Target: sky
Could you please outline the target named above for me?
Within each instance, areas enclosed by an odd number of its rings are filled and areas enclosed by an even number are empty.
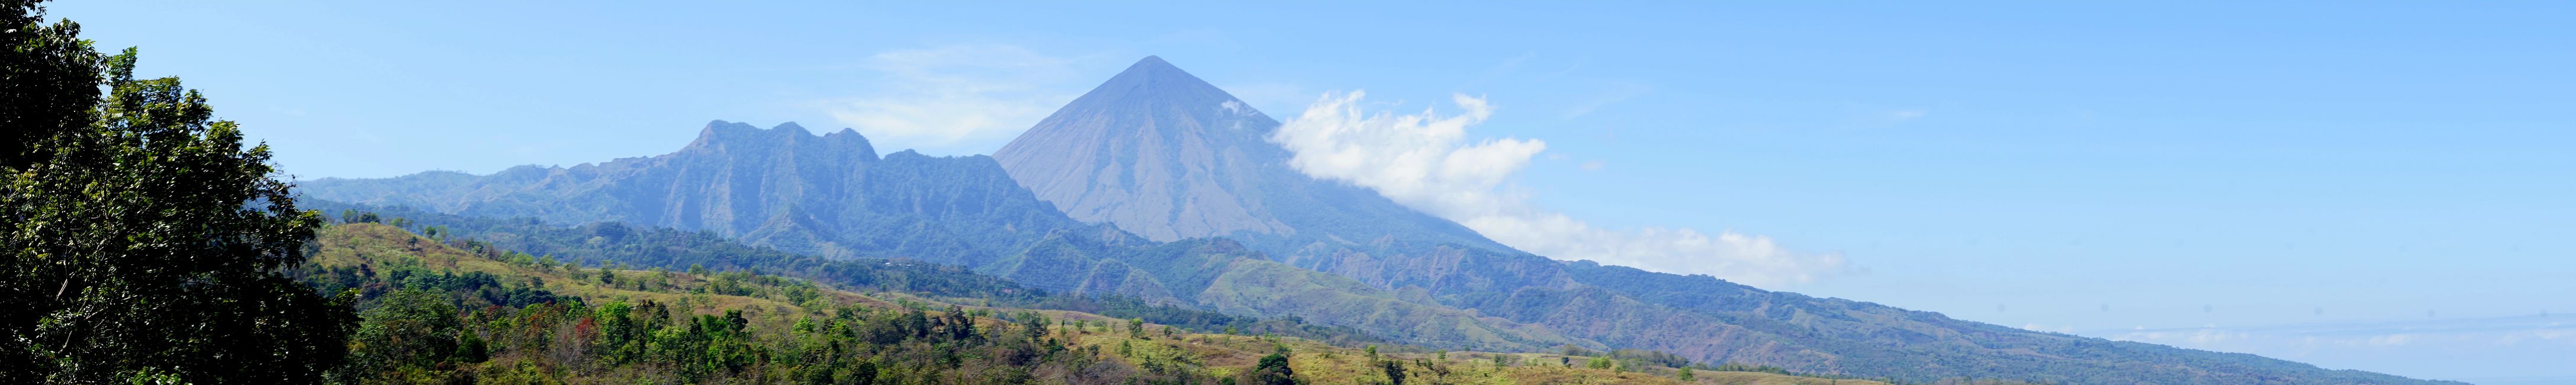
[[[2576,5],[2558,3],[2261,2],[1560,4],[1482,3],[1083,4],[597,3],[592,2],[387,4],[126,1],[53,3],[52,16],[77,20],[101,47],[140,46],[144,76],[181,76],[300,178],[397,176],[431,169],[486,173],[521,164],[568,165],[666,153],[687,143],[708,120],[858,129],[885,151],[910,148],[936,155],[988,154],[1042,117],[1143,56],[1158,55],[1295,127],[1443,130],[1432,134],[1276,138],[1286,142],[1480,156],[1440,184],[1400,186],[1314,168],[1308,173],[1377,188],[1399,201],[1464,222],[1501,214],[1485,231],[1550,224],[1496,239],[1544,254],[1570,254],[1665,271],[1716,275],[1770,289],[1862,300],[2020,328],[2268,355],[2330,367],[2498,384],[2576,382],[2576,315],[2576,290],[2576,101]]]

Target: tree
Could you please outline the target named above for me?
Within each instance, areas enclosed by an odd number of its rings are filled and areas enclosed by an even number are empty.
[[[1375,362],[1384,373],[1391,385],[1403,385],[1406,377],[1406,371],[1400,362],[1393,360],[1380,360]]]
[[[214,119],[205,98],[173,78],[135,79],[135,50],[104,58],[76,39],[78,25],[67,21],[43,27],[41,8],[25,0],[0,0],[0,19],[17,32],[0,33],[0,122],[8,151],[0,167],[0,251],[0,334],[0,383],[111,382],[150,378],[202,383],[310,383],[345,359],[345,340],[356,319],[342,300],[329,299],[278,273],[304,262],[304,245],[321,221],[320,214],[297,209],[288,183],[275,179],[267,146],[244,146],[238,126]]]
[[[1686,367],[1681,367],[1676,370],[1676,376],[1677,380],[1686,382],[1695,381],[1695,376],[1692,369],[1685,366]]]
[[[0,100],[0,139],[0,164],[0,168],[21,169],[50,157],[50,149],[37,145],[62,133],[85,128],[92,123],[99,96],[101,55],[93,49],[90,42],[78,38],[79,26],[67,19],[48,26],[43,24],[44,10],[33,1],[5,0],[0,3],[0,29],[15,31],[0,34],[0,48],[7,51],[0,58]]]
[[[337,372],[345,383],[356,383],[360,380],[376,378],[384,372],[430,368],[453,359],[466,345],[458,336],[462,326],[457,317],[457,312],[443,293],[420,290],[404,289],[386,296],[374,307],[363,314],[364,320],[351,343],[351,366]]]
[[[1293,385],[1297,383],[1293,370],[1289,364],[1289,350],[1284,346],[1278,346],[1273,354],[1261,357],[1254,368],[1247,373],[1250,378],[1250,384],[1257,385]]]

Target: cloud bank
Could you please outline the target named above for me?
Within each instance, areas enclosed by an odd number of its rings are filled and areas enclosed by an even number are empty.
[[[1651,227],[1623,230],[1599,228],[1570,216],[1536,207],[1525,194],[1510,189],[1510,181],[1547,147],[1543,140],[1507,138],[1470,141],[1465,130],[1488,119],[1495,109],[1483,98],[1453,95],[1463,114],[1443,116],[1427,108],[1419,114],[1364,113],[1359,106],[1364,90],[1343,94],[1327,93],[1268,138],[1293,152],[1292,167],[1310,176],[1368,187],[1401,204],[1461,223],[1505,245],[1557,259],[1581,259],[1671,273],[1700,274],[1756,285],[1775,285],[1807,282],[1849,268],[1841,256],[1834,254],[1797,254],[1780,247],[1767,237],[1726,231],[1708,233],[1693,229]]]
[[[2414,377],[2462,380],[2478,383],[2564,383],[2576,378],[2576,371],[2563,363],[2576,355],[2576,321],[2564,316],[2528,315],[2510,317],[2367,322],[2318,323],[2256,326],[2208,326],[2192,328],[2101,330],[2077,334],[2123,341],[2144,342],[2215,351],[2245,353],[2288,359],[2330,368],[2355,368]]]
[[[990,150],[1007,141],[1076,95],[1057,85],[1078,77],[1074,61],[1007,45],[955,45],[935,48],[890,51],[873,55],[862,67],[881,75],[871,94],[827,102],[826,113],[841,124],[848,125],[887,148],[916,147],[931,153],[970,153]]]

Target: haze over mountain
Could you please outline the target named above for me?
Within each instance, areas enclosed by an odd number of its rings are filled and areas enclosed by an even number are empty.
[[[1310,178],[1286,166],[1291,154],[1266,140],[1281,124],[1228,93],[1150,55],[1049,116],[993,155],[1014,179],[1076,220],[1109,224],[1159,242],[1192,237],[1229,236],[1247,239],[1273,253],[1288,254],[1312,244],[1333,247],[1392,241],[1454,245],[1500,251],[1511,250],[1460,225],[1407,208],[1364,188]]]
[[[1673,275],[1583,261],[1558,261],[1504,247],[1455,223],[1409,209],[1366,189],[1312,178],[1286,166],[1287,151],[1263,139],[1279,123],[1157,57],[1147,57],[1047,118],[994,156],[929,157],[906,151],[878,157],[865,139],[847,129],[818,137],[790,123],[766,130],[720,121],[709,124],[696,141],[671,154],[562,168],[520,167],[485,176],[440,172],[371,180],[328,179],[304,183],[300,190],[317,199],[415,207],[471,217],[531,217],[561,226],[610,221],[712,232],[750,244],[833,257],[909,258],[968,267],[1035,287],[1089,294],[1112,294],[1246,315],[1293,316],[1429,346],[1499,350],[1535,350],[1562,347],[1657,349],[1700,361],[1769,364],[1800,371],[1922,379],[1966,376],[2088,383],[2430,383],[2375,373],[2327,370],[2288,361],[2023,330],[1855,301],[1762,290],[1705,276]]]
[[[1089,227],[1059,215],[1014,185],[987,157],[930,157],[906,150],[879,157],[867,139],[848,129],[818,137],[792,122],[764,130],[746,124],[716,121],[706,124],[697,139],[672,154],[566,167],[521,166],[484,176],[438,171],[380,180],[325,179],[303,183],[306,192],[320,198],[361,203],[406,205],[455,214],[497,217],[528,217],[569,224],[610,221],[708,231],[790,251],[836,257],[863,256],[908,257],[945,263],[973,265],[988,262],[1049,232]]]

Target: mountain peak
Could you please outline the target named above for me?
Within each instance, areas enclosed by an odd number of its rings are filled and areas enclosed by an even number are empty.
[[[1434,234],[1421,241],[1427,244],[1453,243],[1506,250],[1465,227],[1403,207],[1367,189],[1311,178],[1285,165],[1293,154],[1267,139],[1281,124],[1220,89],[1156,57],[1149,55],[1041,121],[993,155],[1015,180],[1074,219],[1095,223],[1106,222],[1153,241],[1212,236],[1249,236],[1255,244],[1278,246],[1263,250],[1275,254],[1329,239],[1373,239],[1398,234]]]
[[[1157,56],[1147,56],[1133,64],[1113,79],[1134,77],[1142,79],[1151,78],[1185,78],[1192,81],[1197,81],[1195,77],[1180,69]]]
[[[1201,109],[1218,109],[1220,105],[1232,102],[1240,106],[1241,102],[1225,91],[1177,67],[1157,56],[1146,56],[1059,111],[1059,115],[1066,111],[1131,106],[1158,105],[1180,105],[1194,111]]]
[[[818,137],[797,123],[791,122],[782,123],[766,130],[746,123],[713,120],[704,127],[697,138],[683,148],[682,152],[695,151],[720,151],[727,148],[740,148],[748,151],[765,152],[796,149],[800,146],[819,144],[823,146],[812,150],[844,153],[866,159],[874,159],[876,154],[871,143],[853,130],[846,129]]]
[[[1295,231],[1267,214],[1257,198],[1234,194],[1250,186],[1230,186],[1258,178],[1219,180],[1217,174],[1244,174],[1263,165],[1284,162],[1287,153],[1263,140],[1280,123],[1249,108],[1233,96],[1155,56],[1147,56],[1065,106],[993,154],[1013,177],[1078,220],[1115,223],[1121,228],[1157,241],[1249,231],[1255,233],[1285,233]],[[1101,181],[1114,186],[1090,186]]]
[[[1170,64],[1158,56],[1154,55],[1148,55],[1133,65],[1131,65],[1131,69],[1136,67],[1153,66],[1170,67]]]

